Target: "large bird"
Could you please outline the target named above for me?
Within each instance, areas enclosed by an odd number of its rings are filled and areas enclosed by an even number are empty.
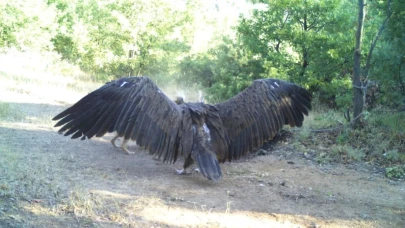
[[[59,131],[66,136],[72,135],[72,138],[90,139],[94,136],[100,137],[109,132],[116,132],[118,137],[124,137],[124,140],[135,140],[139,146],[144,147],[151,153],[164,161],[174,163],[181,154],[184,159],[183,171],[196,162],[202,174],[209,179],[216,181],[223,177],[219,164],[236,159],[258,148],[266,142],[272,139],[285,124],[300,127],[311,106],[311,94],[301,87],[295,84],[275,79],[262,79],[256,80],[242,92],[227,101],[213,105],[200,102],[196,103],[176,103],[171,100],[147,77],[126,77],[106,83],[98,89],[90,93],[73,105],[53,118],[58,121],[54,127],[62,126]]]

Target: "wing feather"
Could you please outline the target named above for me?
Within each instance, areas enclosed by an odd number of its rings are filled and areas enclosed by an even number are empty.
[[[121,101],[120,103],[111,110],[111,115],[102,123],[100,123],[101,125],[96,134],[96,137],[100,137],[104,135],[108,132],[113,132],[114,130],[115,123],[116,123],[121,110],[122,110],[123,104]],[[90,137],[94,136],[93,134],[89,133],[88,133]]]
[[[108,132],[116,131],[119,136],[124,136],[125,139],[132,139],[138,141],[139,144],[148,148],[151,154],[162,156],[164,161],[174,162],[179,152],[179,130],[182,119],[181,108],[160,91],[158,87],[148,78],[144,77],[127,77],[107,83],[98,89],[88,94],[72,106],[54,117],[53,120],[59,120],[55,126],[62,126],[59,132],[67,136],[72,134],[74,138],[82,137],[82,139],[102,136]]]
[[[180,150],[183,154],[184,153],[188,151],[191,151],[193,146],[193,133],[191,116],[187,106],[183,104],[184,105],[181,105],[183,116],[184,118],[182,119],[181,128],[179,132],[180,144],[179,143]]]
[[[116,106],[120,104],[118,103],[114,103],[110,105],[105,105],[108,107],[104,107],[102,113],[98,119],[97,122],[87,127],[90,129],[84,129],[83,131],[86,136],[90,138],[99,133],[104,132],[104,135],[107,131],[108,129],[108,127],[106,131],[105,127],[104,123],[108,123],[112,119],[115,114],[117,110],[117,108]]]
[[[272,139],[285,124],[292,126],[301,126],[304,119],[304,115],[308,115],[308,112],[311,108],[311,94],[301,87],[281,80],[273,79],[263,79],[261,80],[255,80],[252,85],[234,97],[222,103],[215,105],[218,110],[228,137],[229,137],[228,154],[223,157],[230,159],[237,159],[241,156],[257,148],[267,141]]]

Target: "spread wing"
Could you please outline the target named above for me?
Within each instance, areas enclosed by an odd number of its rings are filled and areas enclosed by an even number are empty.
[[[274,79],[255,80],[252,84],[239,94],[225,102],[215,105],[218,109],[229,139],[228,152],[227,157],[221,159],[237,159],[241,156],[257,148],[267,141],[272,139],[285,123],[293,127],[296,126],[301,127],[304,119],[304,114],[308,116],[308,112],[311,108],[311,94],[303,88],[291,83]]]
[[[136,140],[138,145],[146,147],[151,153],[159,156],[163,156],[164,161],[174,162],[178,155],[178,148],[181,143],[178,139],[180,125],[182,117],[182,107],[178,106],[165,95],[159,89],[149,78],[143,77],[128,77],[110,82],[90,93],[72,106],[54,117],[53,120],[60,120],[54,127],[62,126],[59,132],[64,134],[65,136],[72,135],[72,138],[92,138],[93,136],[100,137],[107,133],[116,131],[118,135],[128,139]]]

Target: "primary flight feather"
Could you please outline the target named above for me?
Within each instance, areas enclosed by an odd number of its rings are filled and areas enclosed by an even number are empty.
[[[272,139],[285,124],[300,127],[311,106],[311,94],[300,86],[277,79],[262,79],[256,80],[242,92],[227,101],[213,105],[200,102],[196,103],[172,102],[148,77],[127,77],[109,82],[98,89],[90,93],[73,105],[53,118],[58,121],[54,127],[62,126],[59,131],[65,135],[83,139],[102,136],[108,132],[116,132],[118,138],[123,136],[126,150],[126,141],[131,140],[136,141],[138,145],[144,147],[152,154],[160,158],[165,162],[175,162],[180,155],[184,156],[185,161],[183,166],[184,170],[196,162],[202,174],[209,179],[215,181],[221,178],[222,174],[219,164],[233,159],[237,159],[258,148],[266,142]]]

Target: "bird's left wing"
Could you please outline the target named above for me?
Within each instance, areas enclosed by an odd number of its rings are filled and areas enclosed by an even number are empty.
[[[257,148],[267,141],[272,139],[278,131],[282,128],[285,123],[291,126],[301,126],[304,119],[304,114],[308,116],[308,112],[311,108],[311,94],[303,88],[294,84],[275,79],[262,79],[256,80],[242,92],[227,101],[215,105],[218,109],[229,139],[228,153],[224,159],[237,159],[241,156]]]
[[[62,126],[59,132],[64,134],[65,136],[72,135],[72,138],[92,138],[93,136],[100,137],[106,133],[115,131],[126,139],[136,140],[138,145],[146,147],[151,153],[159,156],[163,156],[163,160],[174,162],[178,154],[178,132],[181,121],[181,107],[177,105],[172,101],[147,77],[127,77],[112,81],[85,96],[72,106],[54,117],[53,120],[59,120],[54,127]]]

